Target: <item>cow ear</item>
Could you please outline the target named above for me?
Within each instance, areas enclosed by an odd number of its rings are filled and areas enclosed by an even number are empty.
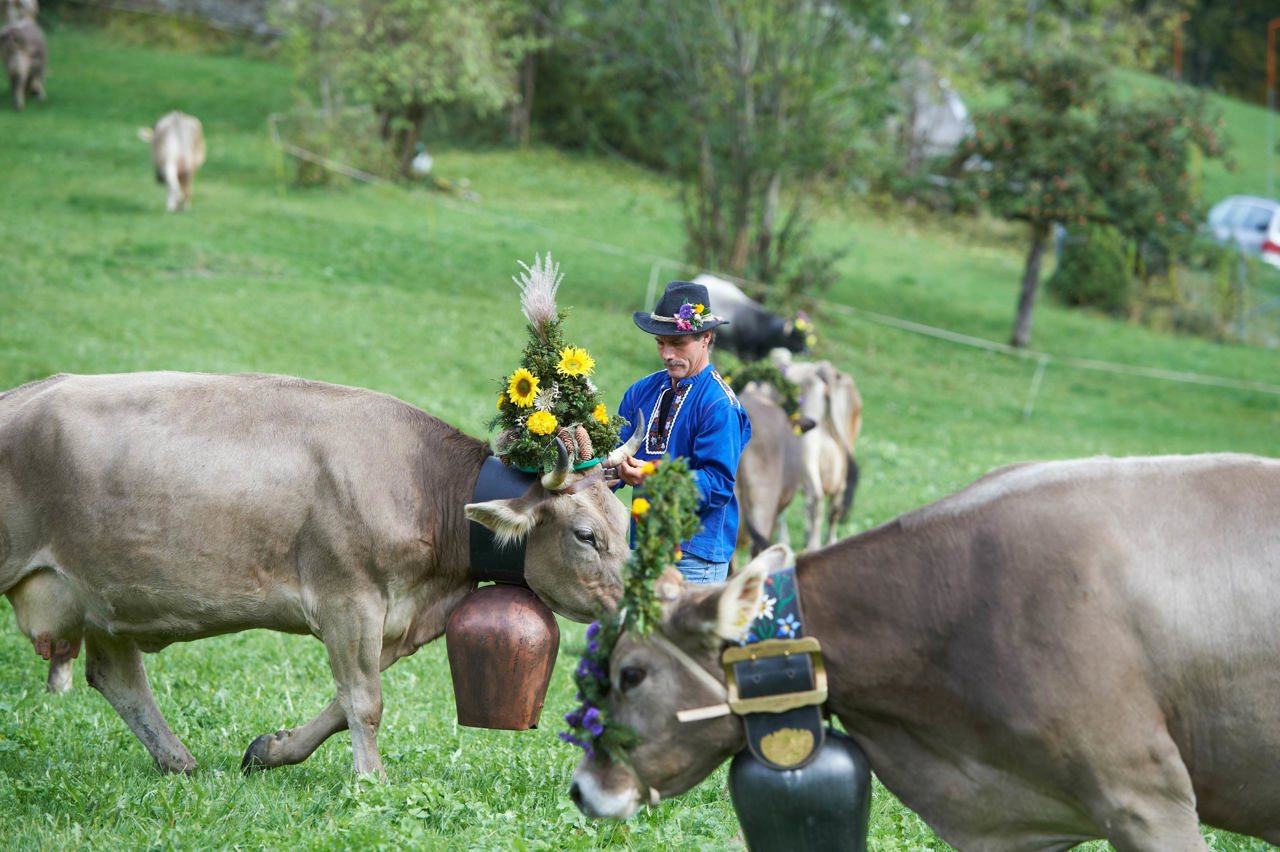
[[[467,518],[483,525],[493,532],[497,546],[501,547],[522,541],[536,524],[536,503],[522,498],[498,499],[477,503],[466,504],[464,508]]]
[[[764,603],[764,586],[769,574],[793,562],[792,552],[787,545],[779,544],[766,549],[727,582],[719,596],[716,619],[712,630],[720,638],[733,641],[741,640],[762,610]]]

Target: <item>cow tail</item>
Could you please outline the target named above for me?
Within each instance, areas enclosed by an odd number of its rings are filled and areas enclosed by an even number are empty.
[[[744,525],[749,539],[751,556],[754,557],[769,546],[770,542],[756,527],[750,518],[745,518]]]
[[[852,507],[860,475],[859,465],[853,455],[849,455],[845,486],[841,498],[841,519],[846,518]]]

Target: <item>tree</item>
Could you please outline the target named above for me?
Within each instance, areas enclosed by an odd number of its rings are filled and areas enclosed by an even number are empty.
[[[592,136],[669,169],[680,179],[688,259],[695,264],[774,284],[804,268],[808,215],[819,184],[847,176],[874,128],[882,127],[891,95],[884,52],[877,52],[875,33],[884,26],[880,0],[832,3],[815,0],[639,0],[629,3],[581,0],[563,20],[576,22],[562,41],[572,46],[573,69],[554,69],[561,87],[572,72],[576,103],[561,97],[559,120],[576,129],[577,138]]]
[[[1221,156],[1222,149],[1204,98],[1183,93],[1142,93],[1135,99],[1122,99],[1107,85],[1100,64],[1075,54],[1028,54],[1015,52],[990,64],[991,77],[1012,82],[1009,104],[974,116],[976,131],[963,150],[966,166],[963,185],[1000,217],[1028,223],[1030,240],[1010,344],[1019,347],[1028,346],[1044,250],[1054,222],[1070,227],[1101,225],[1114,227],[1133,244],[1138,259],[1155,255],[1169,263],[1194,232],[1198,214],[1189,165],[1194,156]]]
[[[277,19],[288,33],[303,77],[336,88],[357,100],[371,103],[381,118],[383,135],[393,147],[402,173],[407,175],[415,147],[434,108],[460,104],[482,115],[497,112],[517,98],[516,81],[521,60],[535,41],[520,28],[514,3],[509,0],[471,0],[467,4],[446,0],[330,0],[322,6],[299,0],[281,6]]]
[[[974,115],[975,133],[962,149],[964,161],[969,164],[965,184],[998,216],[1028,223],[1029,242],[1010,345],[1018,347],[1028,346],[1043,256],[1053,222],[1086,223],[1103,212],[1088,179],[1089,157],[1094,139],[1088,108],[1102,86],[1101,67],[1085,58],[1069,54],[1010,54],[991,63],[991,77],[1013,82],[1008,106]]]

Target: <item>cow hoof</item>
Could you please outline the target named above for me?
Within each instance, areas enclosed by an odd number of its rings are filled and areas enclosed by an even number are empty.
[[[248,747],[242,759],[241,768],[242,773],[247,776],[256,771],[272,768],[266,760],[270,742],[276,738],[276,734],[263,734],[254,739]]]

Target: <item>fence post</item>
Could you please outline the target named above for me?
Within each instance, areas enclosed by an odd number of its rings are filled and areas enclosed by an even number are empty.
[[[1024,419],[1029,419],[1032,413],[1045,371],[1050,360],[1049,356],[1042,354],[1038,360],[1037,367],[1032,379],[1023,411],[1023,415]]]

